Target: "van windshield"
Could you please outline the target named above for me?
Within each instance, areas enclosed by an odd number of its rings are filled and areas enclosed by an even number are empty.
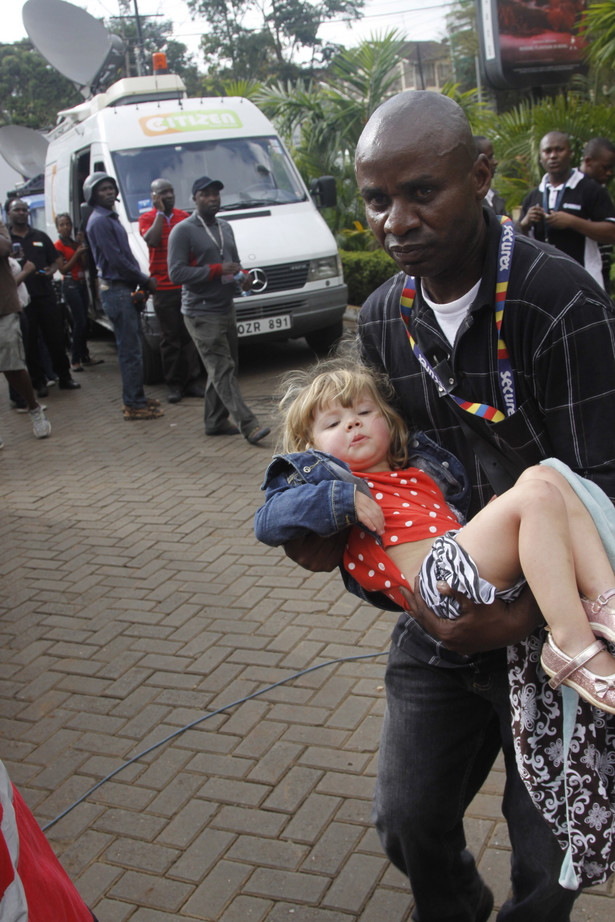
[[[154,146],[114,151],[112,157],[123,203],[131,221],[137,221],[140,214],[152,208],[150,189],[151,181],[163,177],[173,185],[176,198],[175,207],[188,211],[195,209],[190,189],[194,180],[204,175],[220,180],[224,185],[221,195],[221,211],[295,203],[305,200],[307,196],[296,169],[278,139],[274,137],[242,138]]]

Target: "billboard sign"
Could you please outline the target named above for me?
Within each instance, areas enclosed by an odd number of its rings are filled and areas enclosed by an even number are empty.
[[[572,74],[587,69],[583,56],[584,42],[578,32],[582,14],[587,5],[587,0],[477,0],[477,14],[479,30],[481,60],[487,81],[496,89],[518,88],[565,83]]]

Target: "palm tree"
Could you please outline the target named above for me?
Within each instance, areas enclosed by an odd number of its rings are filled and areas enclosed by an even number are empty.
[[[615,108],[611,105],[599,105],[574,93],[569,93],[536,102],[524,101],[514,109],[499,116],[495,122],[492,136],[499,163],[496,184],[499,192],[505,197],[509,208],[519,205],[527,192],[539,183],[543,171],[540,166],[539,151],[540,139],[551,130],[564,131],[570,138],[574,164],[580,163],[583,146],[587,140],[595,136],[615,137]]]
[[[353,168],[354,153],[360,134],[373,111],[396,91],[394,86],[398,76],[398,64],[402,60],[405,40],[395,29],[380,35],[373,35],[355,48],[344,50],[336,57],[321,80],[300,81],[263,88],[254,101],[272,118],[291,149],[295,161],[306,180],[326,173],[336,177],[338,190],[338,205],[334,214],[329,216],[331,227],[337,232],[363,216],[363,207],[357,194]]]
[[[612,73],[615,69],[615,0],[601,0],[601,2],[591,4],[584,13],[582,26],[581,30],[588,43],[587,50],[587,57],[591,64],[599,68],[606,68]]]

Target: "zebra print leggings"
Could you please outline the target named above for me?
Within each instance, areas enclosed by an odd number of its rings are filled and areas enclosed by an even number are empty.
[[[476,603],[491,604],[496,597],[510,603],[514,601],[520,594],[526,582],[523,576],[512,586],[503,590],[497,590],[492,584],[481,577],[475,564],[470,555],[454,540],[459,530],[451,530],[435,539],[430,552],[423,562],[419,576],[420,593],[427,604],[439,617],[453,619],[459,617],[460,613],[456,600],[442,595],[437,588],[437,582],[443,580],[453,589],[462,593]]]

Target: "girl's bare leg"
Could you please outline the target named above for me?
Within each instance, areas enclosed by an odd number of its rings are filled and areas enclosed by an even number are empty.
[[[567,656],[574,657],[595,640],[579,596],[579,589],[591,598],[615,585],[615,577],[591,517],[568,483],[555,470],[541,467],[527,469],[514,487],[485,507],[457,536],[458,543],[466,549],[476,563],[481,576],[500,588],[508,587],[523,573],[552,632],[555,643]],[[604,650],[589,661],[586,667],[599,676],[615,674],[615,659]]]

